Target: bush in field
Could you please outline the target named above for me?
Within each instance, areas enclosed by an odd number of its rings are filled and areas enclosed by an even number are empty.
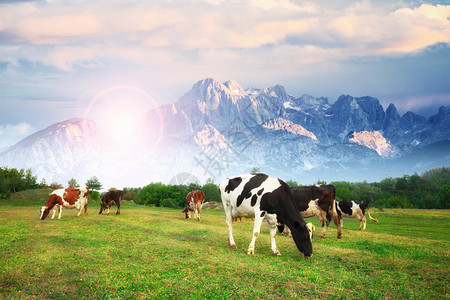
[[[90,198],[95,201],[99,200],[100,193],[97,191],[92,191],[91,195],[90,193]]]
[[[220,202],[221,200],[220,190],[219,189],[217,185],[213,183],[206,183],[201,189],[205,195],[205,202],[211,201]]]
[[[128,189],[124,188],[124,194],[123,199],[128,201],[132,201],[136,203],[140,203],[140,199],[137,192],[133,189]]]
[[[161,205],[162,207],[177,208],[178,208],[178,204],[173,200],[169,198],[167,199],[162,200]]]
[[[62,189],[63,187],[61,184],[54,182],[52,184],[51,182],[50,188],[55,190],[58,189]]]

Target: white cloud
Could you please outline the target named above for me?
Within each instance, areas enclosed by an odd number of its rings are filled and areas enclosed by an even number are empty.
[[[15,125],[9,124],[4,125],[0,125],[0,151],[8,147],[13,145],[29,135],[32,131],[32,128],[30,124],[24,123],[23,122]]]
[[[0,61],[7,62],[9,67],[17,67],[21,61],[31,62],[32,67],[39,68],[40,64],[69,72],[77,66],[90,67],[127,64],[131,67],[155,70],[162,73],[168,70],[180,70],[171,76],[178,77],[195,74],[197,80],[221,67],[232,78],[237,78],[240,74],[261,77],[282,72],[289,74],[316,64],[337,64],[343,61],[405,55],[410,55],[437,43],[450,44],[450,5],[432,5],[408,6],[401,2],[396,4],[365,0],[349,3],[343,7],[331,6],[322,1],[291,1],[287,0],[239,1],[206,0],[138,1],[92,1],[65,1],[30,2],[0,5],[0,28],[3,47],[0,45]]]

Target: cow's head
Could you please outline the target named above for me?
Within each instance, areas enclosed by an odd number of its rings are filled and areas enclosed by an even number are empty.
[[[107,206],[106,202],[103,201],[103,197],[100,203],[101,208],[99,214],[102,214],[103,211],[106,210]]]
[[[43,220],[47,217],[50,211],[50,209],[46,206],[42,206],[40,210],[40,219]]]
[[[187,207],[181,212],[185,213],[185,218],[188,219],[190,218],[189,208]]]
[[[310,258],[313,256],[312,241],[311,239],[312,233],[310,233],[310,229],[312,232],[312,227],[308,225],[304,222],[301,223],[297,221],[294,221],[292,225],[289,227],[291,231],[292,236],[297,247],[303,254],[305,257]]]

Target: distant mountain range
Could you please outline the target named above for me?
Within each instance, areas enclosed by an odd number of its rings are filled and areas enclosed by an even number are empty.
[[[71,178],[76,178],[81,185],[91,176],[97,176],[106,188],[130,186],[136,187],[159,181],[167,183],[179,173],[192,173],[204,183],[208,177],[217,182],[226,177],[248,172],[256,166],[261,171],[287,180],[291,179],[304,184],[314,183],[318,180],[378,181],[388,176],[399,176],[450,165],[450,107],[441,107],[437,113],[428,119],[409,111],[400,117],[394,105],[390,104],[385,111],[376,98],[343,95],[331,105],[326,98],[317,98],[307,95],[296,98],[286,93],[285,89],[279,85],[265,89],[252,88],[245,90],[235,81],[219,82],[212,79],[205,79],[198,82],[176,103],[161,106],[148,112],[127,142],[116,141],[107,136],[101,126],[90,120],[74,119],[55,124],[28,137],[0,154],[0,165],[12,167],[31,168],[40,178],[65,184]]]

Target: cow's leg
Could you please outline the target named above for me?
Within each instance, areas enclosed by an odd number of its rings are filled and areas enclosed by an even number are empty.
[[[275,219],[269,219],[268,217],[267,221],[269,225],[270,230],[271,242],[271,248],[274,254],[277,255],[281,255],[281,253],[277,250],[275,238],[276,233],[277,229],[277,223]]]
[[[198,218],[199,222],[201,218],[201,208],[202,210],[201,206],[199,206],[198,211]]]
[[[80,216],[83,210],[83,208],[80,208],[78,213],[77,216],[78,218]]]
[[[252,239],[248,249],[247,254],[254,254],[255,243],[258,236],[259,236],[260,230],[261,225],[263,220],[263,217],[260,216],[259,213],[255,213],[255,216],[253,234]]]
[[[116,215],[119,215],[120,213],[120,203],[119,201],[117,210]]]
[[[341,229],[343,225],[342,220],[342,216],[339,217],[338,213],[336,209],[336,203],[334,199],[332,202],[332,207],[330,207],[329,212],[330,213],[335,224],[337,228],[337,237],[338,239],[341,238],[342,234],[342,230]]]
[[[362,226],[362,230],[365,230],[366,228],[366,220],[365,216],[363,216],[361,222],[359,229],[360,231]]]
[[[235,249],[237,248],[233,237],[232,230],[233,219],[232,216],[231,207],[224,207],[225,212],[226,216],[226,223],[228,227],[228,229],[229,237],[228,237],[231,248]]]
[[[319,237],[322,238],[324,237],[328,229],[328,227],[329,221],[327,220],[325,211],[323,211],[319,206],[319,212],[317,216],[318,216],[319,220],[321,219],[323,220],[322,223],[323,228],[321,233]]]
[[[52,215],[51,219],[54,219],[56,212],[57,207],[55,206],[52,211]]]
[[[60,205],[58,209],[59,209],[58,221],[59,220],[60,220],[62,215],[62,211],[63,207],[61,206]]]
[[[198,209],[196,206],[194,209],[194,220],[197,220],[198,218]]]
[[[107,215],[109,215],[110,211],[110,209],[111,205],[108,205]]]

